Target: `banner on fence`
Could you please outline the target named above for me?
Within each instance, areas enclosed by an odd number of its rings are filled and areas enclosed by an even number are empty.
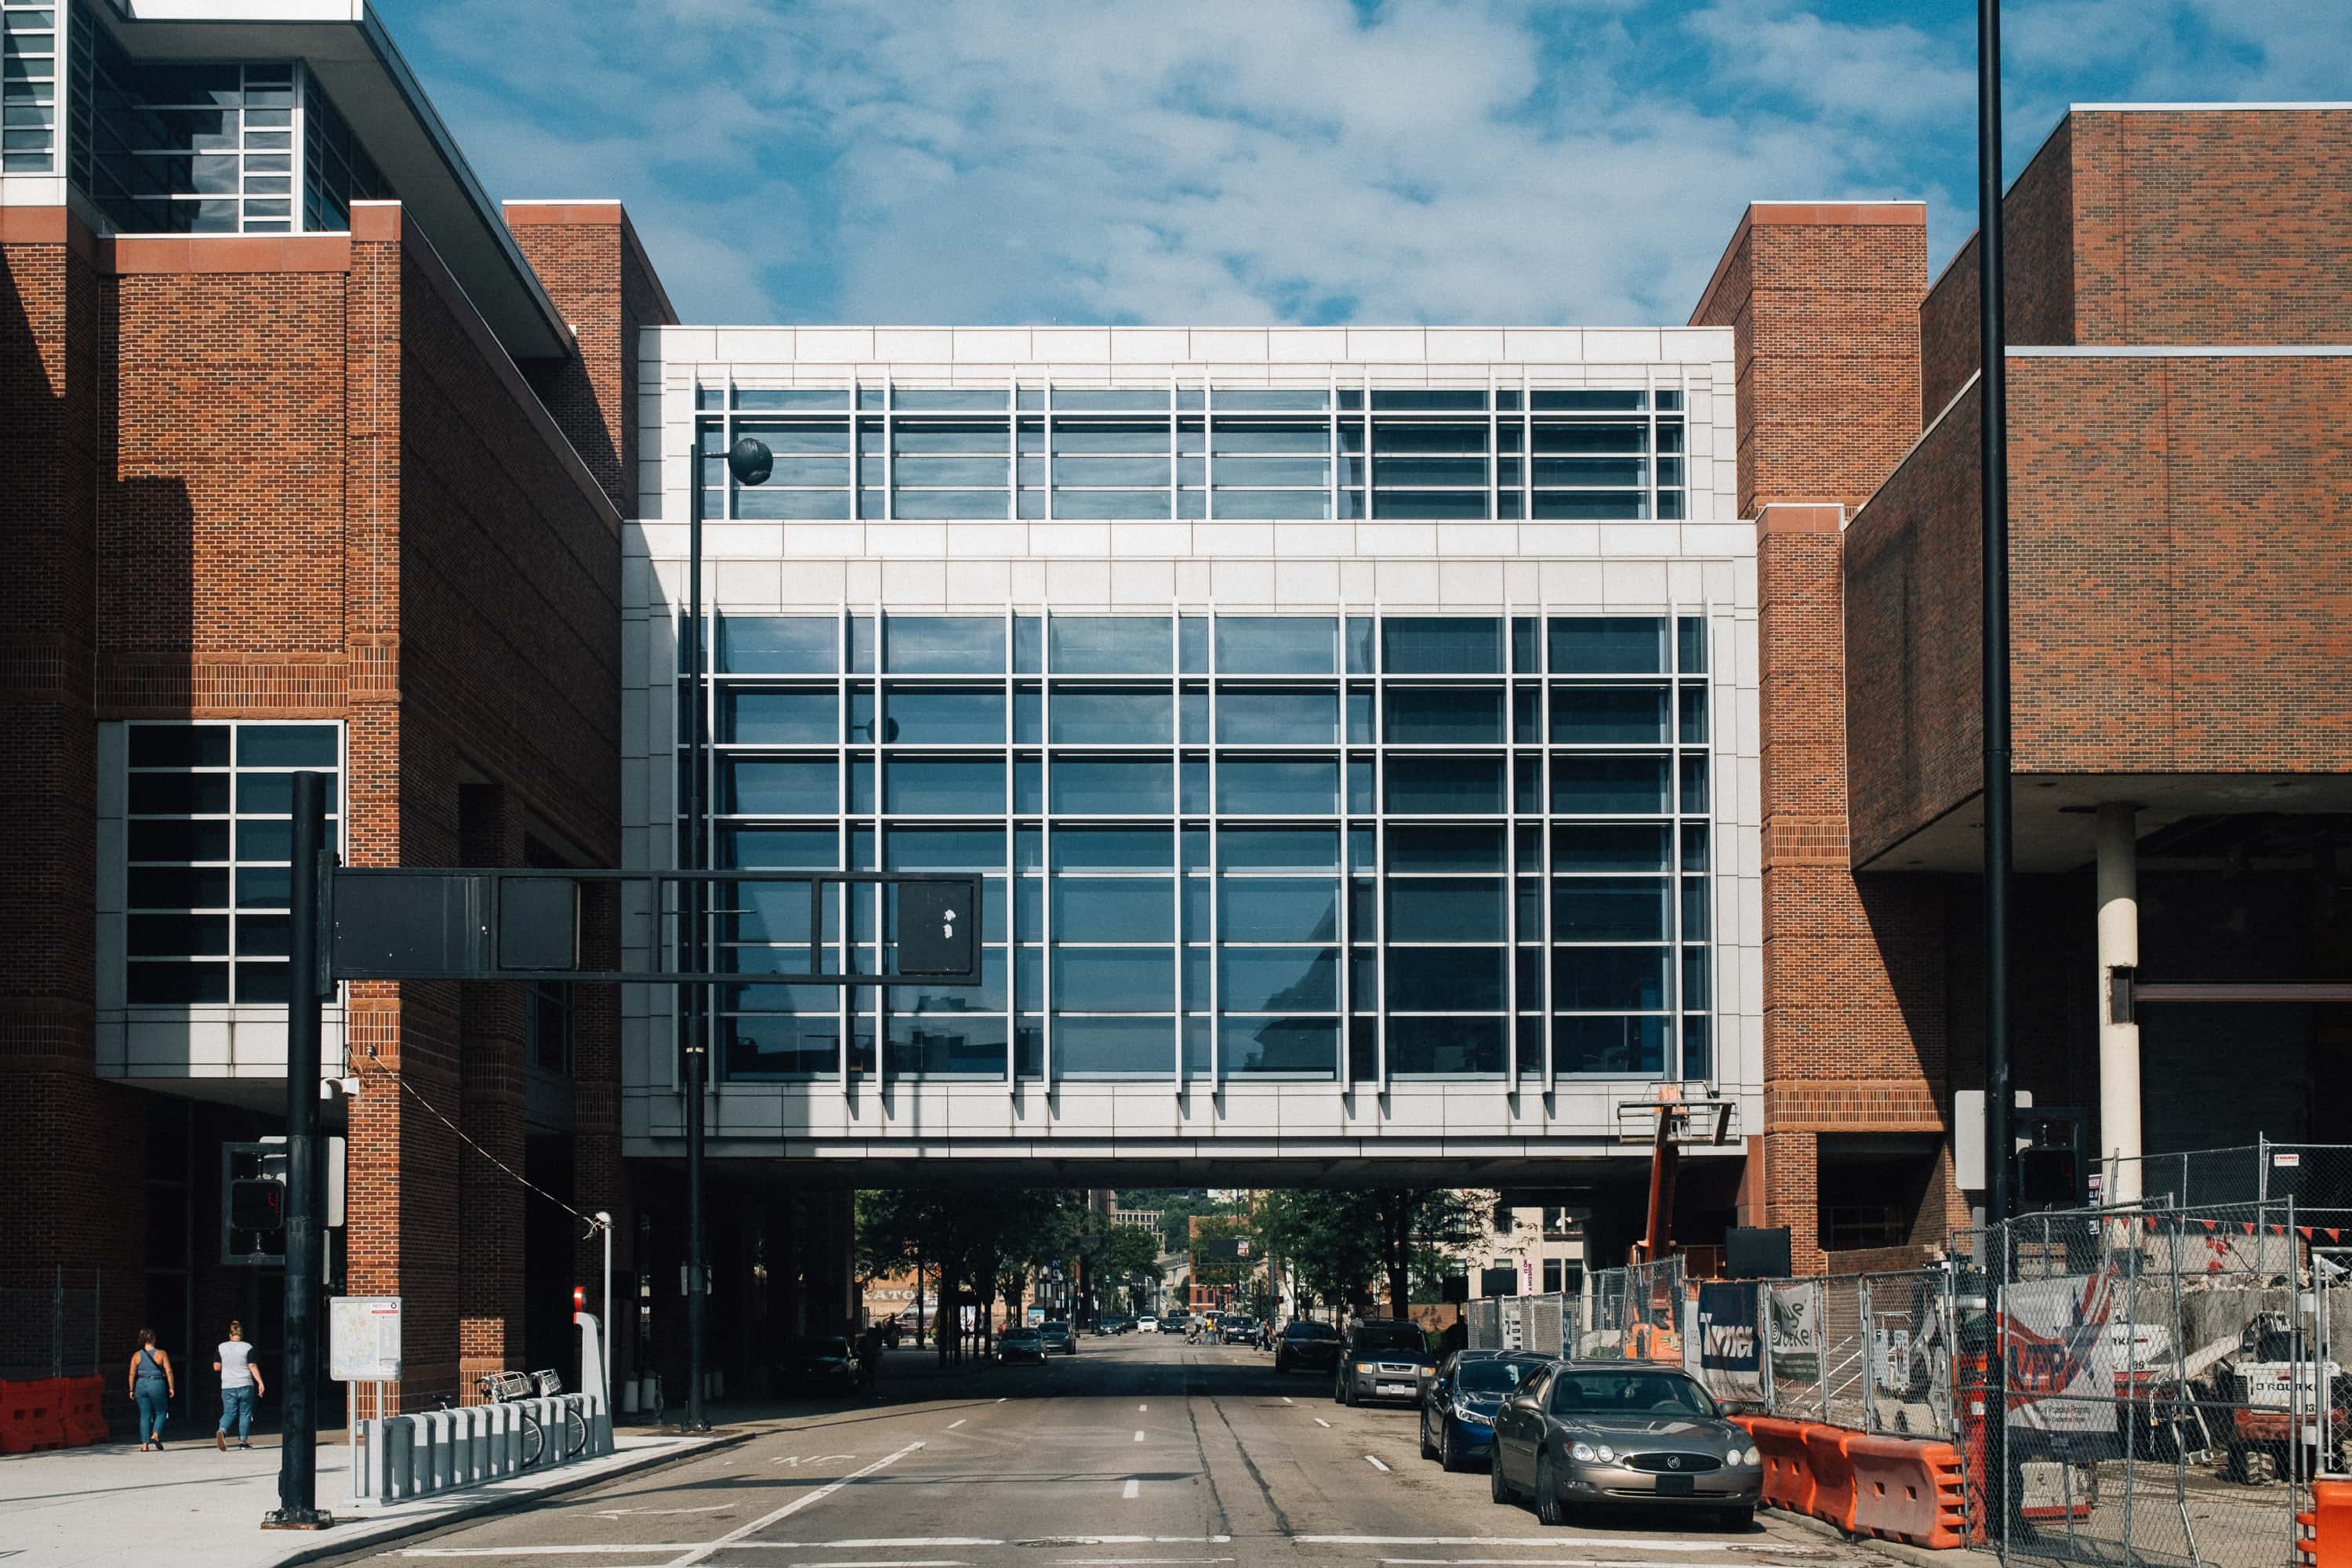
[[[1769,1290],[1769,1351],[1775,1376],[1801,1381],[1815,1381],[1820,1377],[1821,1326],[1819,1321],[1817,1286],[1811,1282],[1770,1287]]]
[[[2113,1432],[2116,1428],[2116,1334],[2111,1325],[2121,1294],[2119,1277],[2111,1269],[2086,1275],[2064,1275],[2012,1281],[2002,1292],[2006,1350],[2008,1424],[2013,1427],[2049,1432]]]
[[[1721,1399],[1752,1402],[1764,1398],[1757,1307],[1758,1287],[1745,1283],[1702,1283],[1698,1288],[1695,1303],[1696,1332],[1685,1350],[1693,1363],[1690,1368],[1710,1392]]]

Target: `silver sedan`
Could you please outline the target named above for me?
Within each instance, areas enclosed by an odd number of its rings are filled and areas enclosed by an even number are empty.
[[[1531,1494],[1538,1518],[1547,1525],[1565,1524],[1571,1511],[1591,1505],[1659,1505],[1709,1510],[1728,1528],[1747,1529],[1760,1498],[1762,1474],[1759,1456],[1747,1433],[1723,1417],[1711,1395],[1694,1379],[1673,1366],[1622,1363],[1557,1363],[1520,1389],[1496,1411],[1491,1482],[1494,1501],[1510,1503],[1523,1492]]]

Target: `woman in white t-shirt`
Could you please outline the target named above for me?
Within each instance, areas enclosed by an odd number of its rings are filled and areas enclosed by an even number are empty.
[[[267,1392],[258,1368],[251,1361],[252,1347],[243,1339],[241,1322],[233,1320],[228,1326],[228,1338],[217,1346],[214,1369],[221,1374],[222,1415],[215,1434],[216,1448],[226,1449],[228,1429],[233,1421],[237,1426],[237,1447],[250,1449],[249,1434],[256,1400]]]

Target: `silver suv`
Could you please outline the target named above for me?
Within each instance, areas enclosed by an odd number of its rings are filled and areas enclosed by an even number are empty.
[[[1334,1401],[1351,1406],[1370,1400],[1397,1400],[1417,1405],[1434,1371],[1435,1361],[1424,1331],[1408,1320],[1360,1320],[1349,1327],[1341,1349],[1334,1387]]]

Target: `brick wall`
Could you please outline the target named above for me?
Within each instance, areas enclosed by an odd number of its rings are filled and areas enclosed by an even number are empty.
[[[2005,197],[2006,320],[2011,344],[2185,345],[2339,343],[2352,339],[2352,292],[2343,260],[2352,250],[2352,109],[2076,111],[2063,121]],[[1971,238],[1921,305],[1922,424],[1933,419],[1979,366],[1977,241]]]
[[[1918,428],[1918,300],[1926,282],[1925,209],[1914,203],[1759,204],[1749,207],[1690,322],[1734,328],[1738,388],[1739,505],[1743,517],[1773,501],[1817,500],[1858,507],[1899,459]]]
[[[2335,773],[2352,768],[2352,551],[2339,525],[2352,505],[2342,454],[2340,409],[2352,405],[2352,365],[2340,357],[2015,358],[2011,364],[2012,679],[2015,768],[2020,773]],[[1862,864],[1977,794],[1979,774],[1977,405],[1973,391],[1958,403],[1846,532],[1846,630],[1855,861]]]
[[[0,769],[15,804],[0,832],[10,876],[0,886],[0,1173],[13,1200],[0,1214],[0,1265],[103,1264],[124,1343],[143,1294],[142,1129],[151,1095],[92,1077],[96,721],[145,716],[342,718],[348,730],[348,857],[357,865],[516,862],[524,825],[587,865],[618,861],[618,510],[395,204],[362,204],[347,236],[92,239],[62,214],[12,212],[0,220],[0,449],[21,570],[0,585],[0,700],[15,711]],[[520,1004],[514,987],[351,986],[349,1051],[364,1087],[350,1111],[349,1284],[406,1299],[413,1396],[457,1393],[467,1356],[500,1363],[520,1340],[521,1193],[433,1112],[444,1111],[502,1163],[522,1166]],[[618,1206],[616,999],[607,986],[583,999],[581,1071],[591,1074],[593,1204]],[[203,1323],[248,1291],[205,1265],[196,1284]],[[211,1145],[197,1153],[198,1207],[215,1225]]]

